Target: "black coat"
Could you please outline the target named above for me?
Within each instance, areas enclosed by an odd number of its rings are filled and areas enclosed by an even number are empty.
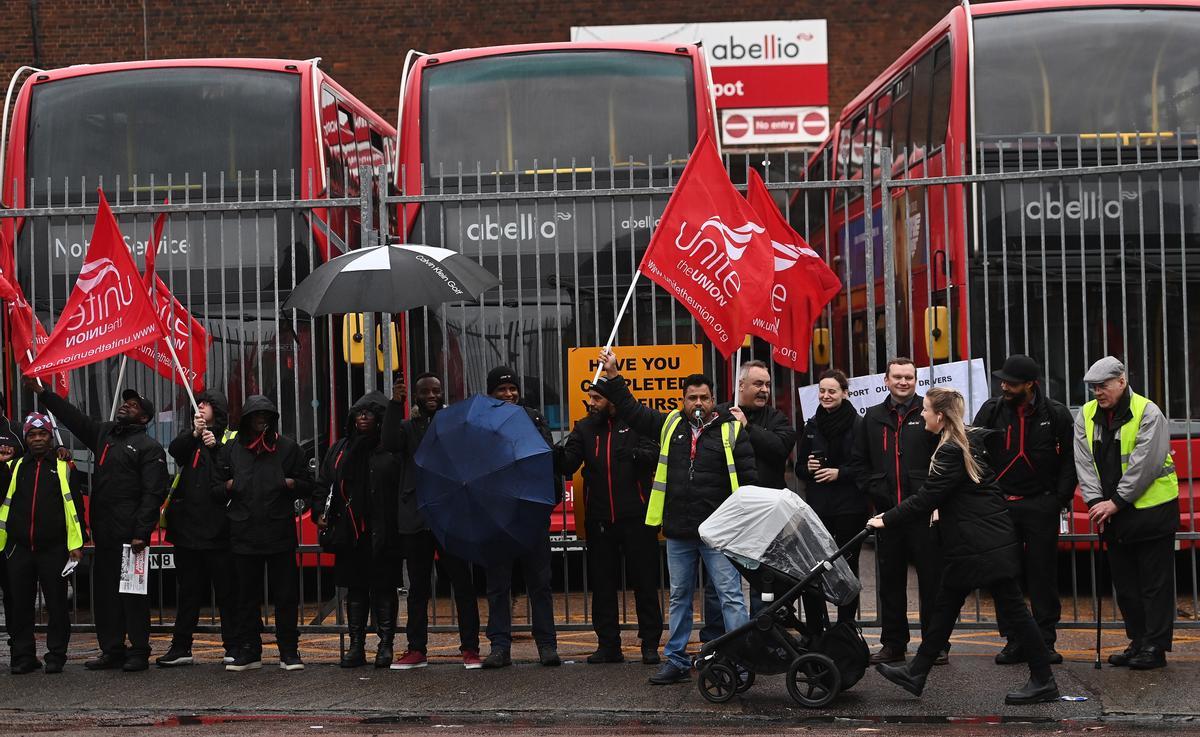
[[[271,401],[263,395],[253,395],[246,400],[242,410],[242,421],[237,439],[223,446],[214,475],[214,494],[224,493],[228,499],[227,514],[230,520],[230,541],[233,554],[266,555],[294,550],[297,544],[295,517],[295,501],[310,498],[314,486],[303,452],[294,440],[278,434],[278,412]],[[256,453],[247,447],[257,439],[247,422],[250,415],[258,411],[268,411],[272,417],[268,433],[274,433],[275,452]],[[285,481],[290,478],[294,480],[294,488],[288,488]]]
[[[907,524],[926,524],[934,510],[939,510],[938,531],[940,535],[944,560],[943,580],[953,588],[969,590],[1019,575],[1021,548],[1003,496],[987,463],[986,452],[977,432],[969,431],[971,451],[980,469],[980,482],[972,481],[966,470],[962,449],[953,443],[946,443],[937,449],[932,468],[919,493],[908,497],[899,505],[883,514],[885,527],[881,534],[886,535],[889,528]]]
[[[198,550],[226,550],[229,546],[229,520],[226,514],[227,497],[222,489],[218,495],[213,492],[213,475],[218,463],[228,421],[228,402],[224,395],[215,391],[209,391],[197,396],[197,401],[207,401],[214,409],[214,424],[209,428],[218,443],[210,449],[188,426],[168,445],[168,452],[176,463],[178,481],[170,495],[170,500],[164,516],[167,524],[166,539],[173,544],[182,548]]]
[[[570,476],[583,465],[583,500],[587,520],[613,522],[630,519],[644,520],[652,480],[658,457],[657,441],[636,433],[623,421],[612,416],[590,415],[577,423],[562,445],[555,448],[559,474]]]
[[[67,550],[67,529],[56,455],[52,452],[40,459],[30,453],[14,458],[11,464],[0,464],[0,500],[6,497],[12,480],[12,469],[20,460],[20,466],[7,520],[8,545],[16,544],[33,551]],[[81,490],[82,475],[69,465],[68,480],[77,517],[85,540],[87,536]]]
[[[878,512],[888,510],[907,497],[919,491],[926,478],[933,449],[937,441],[937,435],[927,432],[921,413],[923,398],[916,394],[905,411],[901,412],[893,406],[890,397],[879,404],[868,408],[856,432],[851,463],[853,476],[858,486],[867,496]]]
[[[401,456],[388,450],[382,438],[388,409],[387,398],[376,390],[364,396],[350,408],[345,437],[335,443],[325,456],[312,500],[312,518],[316,520],[325,514],[330,525],[322,541],[330,549],[357,547],[365,536],[376,554],[398,547],[396,510],[404,464]],[[351,448],[356,441],[369,443],[365,478],[355,479],[348,463],[351,459]],[[356,414],[365,409],[376,415],[379,431],[374,440],[361,438],[354,425]]]
[[[772,406],[768,405],[761,408],[741,408],[747,419],[747,423],[742,430],[748,436],[755,453],[757,472],[757,485],[768,488],[782,489],[787,487],[785,477],[787,461],[796,441],[797,433],[784,413]],[[732,406],[732,402],[717,406],[718,411],[728,411]]]
[[[730,483],[722,437],[724,422],[737,422],[725,410],[704,427],[698,440],[695,460],[691,458],[692,436],[691,425],[686,418],[681,421],[668,440],[666,493],[663,517],[663,533],[667,538],[698,539],[698,527],[731,493]],[[649,437],[659,437],[668,415],[649,408],[637,402],[628,389],[623,377],[618,376],[598,385],[616,408],[617,416],[623,420],[636,432]],[[746,432],[739,432],[733,451],[739,485],[757,484],[757,468],[753,447]]]
[[[864,521],[868,513],[868,501],[864,492],[860,489],[855,476],[856,468],[851,464],[855,439],[863,419],[856,414],[855,418],[848,431],[838,438],[825,438],[815,419],[809,419],[804,426],[798,443],[796,469],[797,476],[805,482],[806,501],[823,520],[837,516],[860,516]],[[825,467],[838,468],[838,479],[828,483],[818,483],[807,469],[808,457],[813,454],[825,456]]]
[[[38,395],[43,405],[93,453],[94,462],[90,493],[89,522],[93,538],[97,547],[114,547],[129,543],[136,538],[148,542],[158,523],[161,506],[166,497],[170,482],[164,448],[147,434],[145,425],[95,421],[50,390]]]
[[[1060,403],[1044,397],[1037,385],[1031,402],[1018,409],[1001,398],[988,399],[974,418],[974,426],[987,429],[984,442],[999,484],[1005,495],[1021,497],[1051,495],[1056,498],[1060,507],[1069,507],[1077,485],[1074,461],[1074,420],[1068,408]]]
[[[392,453],[401,459],[402,468],[394,514],[397,531],[401,534],[413,534],[429,529],[418,509],[416,493],[416,468],[413,458],[432,421],[432,415],[426,415],[414,408],[411,418],[405,418],[405,402],[389,400],[383,424],[383,445]]]

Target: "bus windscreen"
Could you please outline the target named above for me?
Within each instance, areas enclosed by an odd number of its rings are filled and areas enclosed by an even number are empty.
[[[422,114],[423,156],[427,180],[474,173],[531,174],[547,171],[650,164],[658,165],[687,158],[696,138],[694,83],[691,57],[632,51],[572,51],[528,53],[466,60],[425,68],[422,84]]]
[[[69,78],[38,85],[33,91],[28,138],[27,170],[37,202],[50,195],[54,202],[92,200],[100,176],[108,198],[128,202],[135,193],[141,198],[171,194],[172,199],[235,198],[291,197],[293,177],[300,177],[300,77],[296,75],[245,69],[175,67],[114,72]]]
[[[981,17],[975,20],[976,123],[980,141],[1051,135],[1073,137],[1116,139],[1126,146],[1136,143],[1170,145],[1175,134],[1194,136],[1200,123],[1200,11],[1123,8],[1084,8]]]

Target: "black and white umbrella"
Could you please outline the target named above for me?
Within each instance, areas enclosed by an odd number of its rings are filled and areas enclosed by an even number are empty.
[[[337,257],[318,267],[294,289],[284,304],[283,309],[296,309],[312,315],[370,312],[400,313],[417,307],[476,300],[481,293],[499,284],[499,279],[477,263],[457,252],[444,248],[422,245],[402,244],[363,248]]]

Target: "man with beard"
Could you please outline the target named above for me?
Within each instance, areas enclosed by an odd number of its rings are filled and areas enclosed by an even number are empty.
[[[559,473],[568,477],[583,465],[583,500],[588,551],[587,559],[592,591],[592,618],[599,648],[586,659],[591,664],[623,662],[618,602],[622,558],[634,590],[643,664],[659,664],[658,645],[664,628],[658,597],[658,544],[654,529],[645,525],[646,504],[658,455],[657,443],[634,432],[627,423],[616,417],[614,406],[603,396],[600,384],[588,388],[589,415],[577,423],[562,446],[555,448]]]
[[[119,593],[124,544],[136,553],[145,549],[159,520],[160,508],[168,492],[170,482],[163,447],[145,431],[155,412],[153,403],[133,389],[124,390],[114,423],[94,420],[34,379],[26,378],[25,387],[37,393],[42,404],[93,453],[94,462],[90,495],[89,524],[95,545],[93,612],[101,655],[84,663],[88,670],[122,669],[126,672],[145,671],[150,663],[150,600],[148,595]]]
[[[1002,368],[992,373],[999,381],[1001,397],[989,399],[980,409],[973,422],[974,426],[988,429],[985,445],[1023,552],[1023,571],[1033,616],[1050,652],[1051,663],[1062,663],[1062,656],[1055,651],[1056,629],[1061,613],[1057,581],[1057,548],[1060,512],[1071,504],[1076,484],[1073,445],[1073,418],[1068,408],[1044,395],[1039,379],[1042,370],[1031,357],[1017,354],[1007,357]],[[1003,665],[1024,662],[1025,658],[1011,638],[995,658],[995,663]],[[1004,621],[998,621],[1000,633],[1008,638],[1008,628]]]
[[[396,499],[401,473],[400,458],[381,443],[381,429],[388,401],[381,392],[371,391],[350,407],[345,436],[334,444],[326,454],[312,501],[312,516],[320,529],[321,545],[335,555],[334,572],[336,586],[346,589],[345,603],[350,645],[339,664],[344,668],[366,666],[365,644],[369,612],[374,611],[378,641],[374,666],[382,669],[391,666],[398,605],[392,562],[388,554],[396,543]]]
[[[163,515],[167,540],[172,544],[179,587],[178,606],[171,645],[167,653],[155,660],[159,667],[171,667],[191,664],[193,635],[203,606],[208,602],[211,590],[220,614],[224,662],[232,662],[235,655],[234,610],[235,581],[232,575],[232,559],[229,548],[229,523],[225,513],[225,498],[212,493],[212,477],[222,446],[236,436],[236,432],[228,430],[228,402],[223,393],[210,390],[197,395],[198,410],[189,426],[185,426],[167,448],[178,469]]]
[[[69,560],[77,562],[81,559],[85,533],[82,522],[84,514],[77,475],[71,465],[55,456],[54,427],[49,417],[35,412],[27,417],[24,427],[26,453],[15,461],[0,464],[0,493],[4,494],[0,512],[0,548],[12,579],[9,604],[10,612],[6,627],[11,637],[10,670],[15,675],[31,673],[41,666],[37,658],[34,630],[37,593],[40,586],[48,619],[45,662],[45,673],[61,673],[65,664],[70,633],[70,608],[67,593],[67,580],[61,573]]]
[[[280,669],[291,671],[304,669],[298,648],[298,570],[295,552],[297,541],[295,502],[310,497],[314,486],[300,445],[278,432],[279,412],[268,396],[252,395],[245,400],[237,437],[223,447],[213,479],[213,492],[229,500],[226,510],[230,523],[231,551],[238,584],[236,626],[239,642],[234,661],[225,665],[226,670],[236,672],[261,668],[263,582],[265,573],[272,596]]]
[[[483,667],[479,655],[479,610],[469,566],[466,562],[445,552],[438,543],[417,509],[415,464],[413,458],[436,413],[443,408],[443,387],[439,377],[431,373],[422,373],[415,380],[415,406],[409,419],[404,418],[407,392],[403,378],[396,380],[384,420],[383,445],[403,459],[404,469],[395,518],[398,523],[397,545],[398,557],[408,564],[409,586],[406,630],[409,647],[390,664],[393,670],[408,670],[425,667],[427,663],[428,623],[428,603],[432,595],[432,576],[436,557],[441,572],[451,583],[458,619],[461,658],[465,669],[479,669]],[[393,564],[398,572],[400,559]]]

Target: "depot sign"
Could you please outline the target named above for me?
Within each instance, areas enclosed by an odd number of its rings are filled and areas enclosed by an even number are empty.
[[[818,143],[824,139],[829,129],[828,101],[827,34],[825,20],[780,20],[725,23],[702,23],[572,27],[572,41],[659,41],[701,44],[706,53],[712,76],[714,94],[722,125],[722,141],[725,145]]]

